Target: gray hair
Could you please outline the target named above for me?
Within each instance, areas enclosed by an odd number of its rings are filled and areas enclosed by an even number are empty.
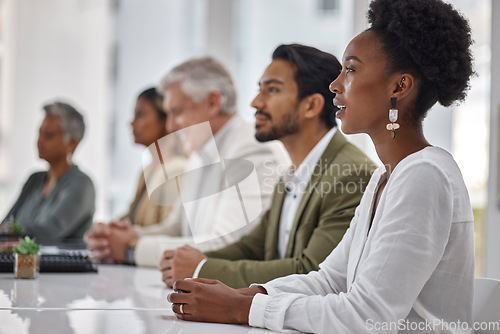
[[[229,73],[220,62],[211,57],[203,57],[189,60],[175,67],[161,79],[160,83],[157,89],[162,95],[172,84],[180,83],[181,90],[196,103],[202,102],[212,90],[220,92],[221,98],[221,113],[226,114],[231,114],[237,111],[237,100],[236,91],[233,82]]]
[[[59,117],[61,121],[61,125],[64,135],[64,139],[66,143],[73,139],[79,141],[83,138],[85,130],[85,126],[83,117],[75,108],[68,104],[61,102],[56,101],[56,102],[43,106],[46,116],[52,116]]]

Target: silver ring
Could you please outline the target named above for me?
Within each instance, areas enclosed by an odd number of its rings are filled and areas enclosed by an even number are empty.
[[[183,314],[184,316],[183,307],[184,304],[180,304],[180,308],[179,311],[180,309],[180,314]]]

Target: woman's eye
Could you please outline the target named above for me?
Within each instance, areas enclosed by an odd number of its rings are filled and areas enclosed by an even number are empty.
[[[272,86],[268,88],[268,92],[273,93],[273,92],[277,92],[279,90],[275,87],[272,87]]]
[[[354,69],[350,68],[346,68],[346,73],[349,73],[354,71]]]

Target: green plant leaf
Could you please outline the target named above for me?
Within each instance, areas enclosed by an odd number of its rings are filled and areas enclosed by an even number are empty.
[[[25,231],[23,227],[16,221],[14,221],[12,226],[12,230],[14,234],[20,235],[24,235],[25,233]]]
[[[28,236],[25,236],[24,239],[21,239],[20,244],[13,247],[13,251],[16,253],[21,254],[36,254],[40,251],[41,245],[37,244],[35,240],[36,239],[32,239]]]

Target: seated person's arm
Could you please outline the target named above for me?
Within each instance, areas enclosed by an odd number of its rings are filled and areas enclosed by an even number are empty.
[[[113,221],[109,224],[97,223],[86,233],[84,239],[87,244],[87,248],[91,253],[93,259],[104,262],[115,263],[125,263],[134,264],[133,259],[129,259],[126,252],[128,248],[134,249],[133,248],[139,239],[138,233],[128,219],[126,219],[119,221]]]
[[[307,273],[314,270],[318,270],[320,264],[337,245],[342,238],[354,214],[355,208],[359,202],[359,193],[340,196],[331,196],[327,199],[325,198],[321,204],[318,215],[310,218],[317,221],[316,226],[308,240],[304,241],[305,245],[289,258],[264,261],[260,260],[248,259],[235,261],[219,258],[209,258],[201,269],[199,277],[216,279],[235,288],[245,287],[253,283],[263,283],[285,275]],[[301,236],[293,235],[289,238],[297,238]],[[293,247],[302,247],[296,243]]]
[[[234,259],[235,260],[248,258],[257,259],[264,259],[264,250],[265,234],[269,210],[263,217],[262,221],[248,235],[244,236],[237,242],[216,251],[208,252],[204,254],[197,249],[187,245],[180,247],[175,250],[166,250],[163,255],[159,265],[159,270],[162,271],[162,279],[170,288],[176,280],[193,277],[194,272],[200,264],[200,262],[210,256]]]
[[[206,279],[192,279],[188,280],[176,281],[174,288],[175,293],[168,294],[167,300],[172,303],[172,308],[178,318],[185,320],[207,321],[214,322],[227,323],[248,324],[249,320],[249,313],[253,298],[258,293],[266,294],[265,290],[259,287],[255,288],[249,288],[236,290],[228,287],[218,281]],[[197,302],[192,302],[193,297],[197,298]],[[183,309],[181,310],[181,304]]]

